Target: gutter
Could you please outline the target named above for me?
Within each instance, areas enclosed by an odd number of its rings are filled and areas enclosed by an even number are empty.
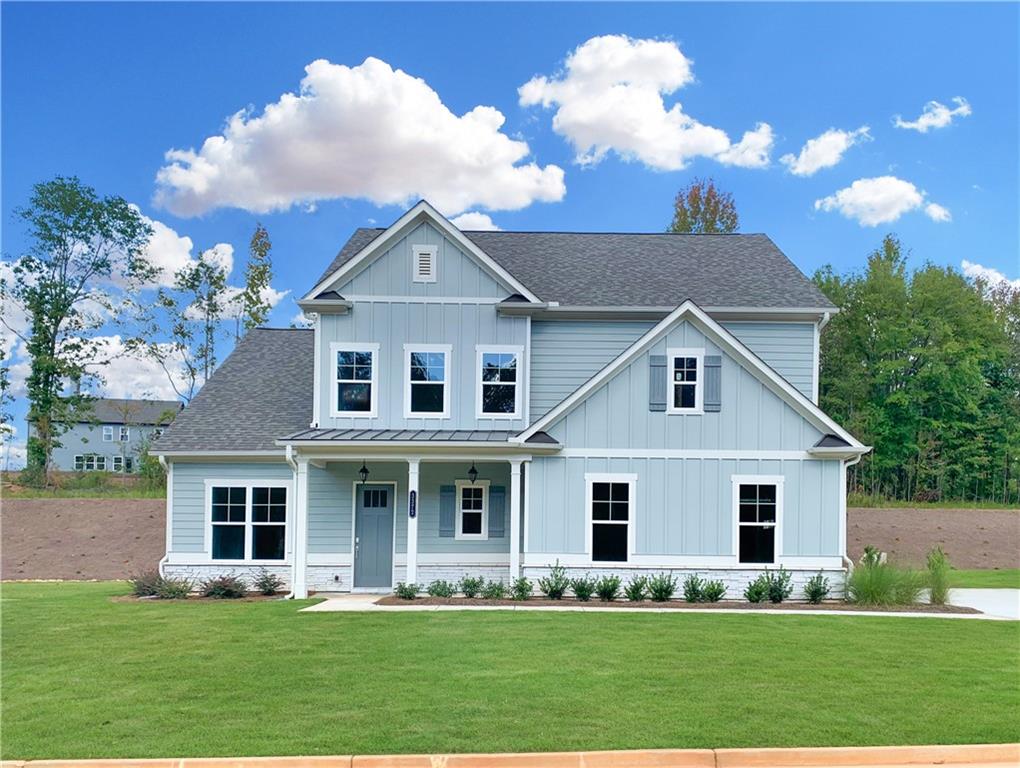
[[[833,313],[826,311],[818,325],[819,333],[824,329],[831,319]]]
[[[166,504],[166,539],[164,556],[158,561],[157,570],[161,578],[164,577],[164,568],[169,558],[169,550],[171,545],[169,524],[170,522],[170,506],[171,508],[170,494],[172,490],[168,484],[166,490],[167,495]],[[170,469],[164,455],[157,455],[158,461],[163,469],[167,478],[169,478]]]
[[[290,466],[295,474],[295,481],[298,469],[296,461],[294,459],[294,452],[292,446],[288,445],[285,450],[285,459]],[[286,600],[294,599],[294,571],[296,571],[296,554],[294,552],[295,562],[292,567],[291,590],[281,599]]]
[[[844,531],[844,550],[841,554],[842,559],[849,575],[854,569],[854,561],[847,555],[846,548],[848,543],[845,528]],[[861,461],[863,454],[859,454],[851,460],[848,460],[844,465],[843,470],[845,478],[845,473],[848,468],[855,465]],[[844,505],[848,502],[844,497],[843,501]]]

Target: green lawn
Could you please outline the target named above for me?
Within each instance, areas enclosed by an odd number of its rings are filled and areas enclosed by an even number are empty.
[[[970,588],[1011,588],[1020,589],[1020,569],[974,570],[955,570],[951,571],[950,579],[952,586]]]
[[[301,603],[123,603],[108,598],[125,590],[120,584],[5,584],[2,588],[2,755],[4,759],[402,752],[561,750],[607,748],[1020,742],[1020,623],[935,619],[741,615],[619,615],[564,613],[298,614]]]

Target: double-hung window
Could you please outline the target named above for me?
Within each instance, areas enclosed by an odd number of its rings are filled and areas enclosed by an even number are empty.
[[[104,442],[114,442],[114,426],[103,426],[102,431],[102,438]]]
[[[441,345],[405,344],[405,383],[404,414],[406,418],[448,418],[450,414],[450,361],[451,345]]]
[[[127,426],[119,426],[119,435],[118,442],[128,442],[130,438],[130,428]]]
[[[626,562],[633,548],[633,528],[634,494],[636,475],[588,474],[586,478],[587,486],[587,503],[589,515],[588,536],[588,548],[593,562]]]
[[[333,390],[332,415],[336,417],[373,417],[377,416],[378,390],[378,344],[333,343],[331,347],[335,376]]]
[[[284,560],[286,556],[286,528],[288,509],[287,486],[266,484],[251,484],[211,481],[208,485],[210,512],[211,560],[272,561]]]
[[[777,562],[780,542],[778,534],[782,503],[783,477],[735,476],[733,480],[737,523],[737,553],[739,563],[773,564]]]
[[[704,348],[680,348],[667,350],[667,362],[669,373],[669,384],[667,413],[681,414],[688,413],[701,413],[703,409],[703,370]]]
[[[105,471],[107,465],[106,460],[106,456],[94,454],[87,454],[83,455],[76,455],[74,458],[74,467],[75,471]]]
[[[133,458],[117,455],[112,458],[112,467],[114,472],[133,473]]]
[[[488,539],[488,504],[489,482],[485,480],[477,480],[473,483],[465,480],[456,482],[457,500],[457,516],[455,534],[455,539]]]
[[[477,418],[519,418],[521,410],[521,382],[520,363],[522,347],[486,346],[478,346],[478,384],[476,396],[478,407]]]

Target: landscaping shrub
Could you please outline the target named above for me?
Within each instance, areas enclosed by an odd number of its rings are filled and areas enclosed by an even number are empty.
[[[253,586],[256,591],[263,595],[270,596],[275,594],[280,591],[284,583],[283,579],[276,574],[263,567],[259,569],[253,582]]]
[[[683,586],[684,601],[691,603],[697,603],[704,601],[704,582],[697,574],[691,574],[684,579]]]
[[[463,577],[460,583],[460,590],[466,598],[473,598],[477,597],[485,585],[485,581],[483,577]]]
[[[769,597],[769,583],[766,574],[761,574],[745,588],[744,596],[747,601],[753,603],[761,603],[766,601]]]
[[[647,577],[640,575],[634,575],[629,581],[624,590],[625,597],[630,601],[637,602],[643,601],[647,597],[648,581]]]
[[[482,589],[481,593],[483,598],[489,600],[501,600],[506,598],[507,594],[507,586],[500,580],[496,580],[487,582]]]
[[[110,473],[103,471],[92,471],[90,472],[84,472],[66,476],[60,481],[60,487],[69,490],[95,490],[104,489],[110,485]]]
[[[155,594],[159,599],[186,599],[192,590],[192,582],[186,579],[168,578],[161,578],[158,583]]]
[[[669,573],[660,573],[649,578],[647,583],[649,595],[653,601],[660,602],[664,602],[670,600],[675,593],[678,585],[677,579]]]
[[[867,547],[859,563],[847,577],[846,594],[849,602],[864,605],[907,605],[916,603],[925,584],[923,575],[909,569],[900,568],[889,562],[873,547]]]
[[[721,580],[713,580],[705,582],[702,592],[702,601],[712,603],[717,602],[724,598],[726,593],[726,586]]]
[[[427,594],[432,597],[449,598],[453,597],[456,592],[456,585],[444,580],[435,580],[428,585],[427,590]]]
[[[949,591],[950,563],[940,544],[938,545],[927,554],[927,579],[930,592],[930,602],[934,605],[943,605],[948,601]]]
[[[157,570],[150,570],[134,576],[130,580],[133,595],[140,597],[156,596],[162,577]]]
[[[765,574],[768,585],[768,597],[771,602],[777,604],[782,602],[792,594],[793,588],[791,575],[781,567],[778,572],[771,572],[767,568]]]
[[[600,577],[595,586],[595,592],[599,599],[606,602],[611,602],[616,600],[620,593],[621,581],[620,577],[615,575],[608,575]]]
[[[596,581],[588,575],[570,580],[570,587],[578,601],[586,602],[590,600],[595,591],[596,585]]]
[[[394,589],[395,595],[399,598],[405,600],[414,600],[421,590],[421,586],[414,583],[409,583],[399,582]]]
[[[551,570],[549,575],[538,580],[539,589],[550,599],[557,600],[562,598],[570,584],[565,569],[561,566],[557,560],[555,565]]]
[[[804,589],[805,596],[808,602],[812,604],[819,604],[828,596],[830,589],[829,582],[820,571],[819,573],[809,579],[806,583]]]
[[[242,579],[232,574],[210,577],[200,584],[199,591],[205,597],[220,599],[236,599],[244,597],[247,591],[246,585]]]
[[[533,586],[531,581],[525,577],[521,576],[512,582],[511,591],[511,596],[513,600],[523,601],[529,599],[532,594]]]

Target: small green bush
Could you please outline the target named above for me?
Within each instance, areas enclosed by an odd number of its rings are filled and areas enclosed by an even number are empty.
[[[866,547],[865,552],[859,563],[847,577],[846,586],[846,594],[849,602],[864,605],[909,605],[917,602],[925,585],[926,579],[922,574],[912,570],[898,567],[886,561],[874,547]]]
[[[248,591],[242,579],[233,574],[210,577],[200,584],[199,591],[202,596],[217,599],[236,599],[244,597]]]
[[[792,594],[793,588],[791,575],[781,566],[778,572],[773,572],[766,570],[766,577],[768,581],[768,597],[771,602],[777,604],[782,602]]]
[[[950,561],[939,544],[927,554],[927,579],[930,592],[930,602],[934,605],[943,605],[948,601],[949,593]]]
[[[637,602],[641,602],[647,597],[648,589],[648,580],[646,576],[640,575],[636,575],[631,577],[624,589],[624,594],[628,601]]]
[[[414,600],[421,590],[421,586],[414,583],[409,583],[399,582],[394,589],[395,595],[399,598],[405,600]]]
[[[186,579],[168,578],[161,578],[156,588],[155,596],[161,599],[184,599],[188,597],[192,590],[193,586],[191,581]]]
[[[150,570],[134,576],[130,580],[133,595],[140,597],[156,596],[162,577],[157,570]]]
[[[595,586],[595,593],[601,601],[607,602],[611,602],[616,600],[620,593],[621,581],[620,577],[615,575],[607,575],[599,578]]]
[[[513,581],[511,588],[511,596],[513,600],[524,601],[530,598],[532,594],[533,588],[532,581],[522,576]]]
[[[554,600],[558,600],[562,598],[570,584],[565,568],[559,564],[558,559],[555,565],[550,571],[549,575],[538,580],[539,589],[548,598]]]
[[[820,572],[807,581],[804,588],[805,597],[810,604],[820,604],[828,595],[830,590],[829,581]]]
[[[724,598],[727,590],[725,584],[719,580],[714,580],[705,582],[702,593],[702,601],[712,603],[717,602]]]
[[[660,573],[653,576],[648,579],[648,591],[652,601],[659,602],[664,602],[670,600],[676,592],[678,584],[677,578],[668,573]]]
[[[284,584],[284,580],[276,574],[263,567],[259,569],[253,582],[253,586],[256,591],[263,595],[270,596],[275,594],[281,590]]]
[[[456,585],[444,580],[435,580],[430,583],[427,588],[427,594],[432,597],[447,598],[453,597],[456,592]]]
[[[496,580],[487,582],[482,589],[481,594],[484,599],[491,600],[501,600],[506,598],[507,594],[507,586],[500,580]]]
[[[66,477],[61,481],[60,485],[63,489],[72,490],[97,490],[106,488],[109,484],[110,474],[104,471],[91,471],[78,473]]]
[[[483,577],[463,577],[460,583],[460,590],[466,598],[473,598],[477,597],[484,587],[485,581]]]
[[[756,579],[749,583],[744,592],[744,596],[747,601],[753,603],[761,603],[766,601],[769,596],[769,585],[765,574],[760,574]]]
[[[704,601],[704,590],[705,582],[696,574],[691,574],[684,579],[683,586],[684,601],[691,603],[696,603]]]
[[[596,580],[587,575],[570,580],[570,586],[577,600],[584,602],[589,602],[595,591],[596,585]]]

